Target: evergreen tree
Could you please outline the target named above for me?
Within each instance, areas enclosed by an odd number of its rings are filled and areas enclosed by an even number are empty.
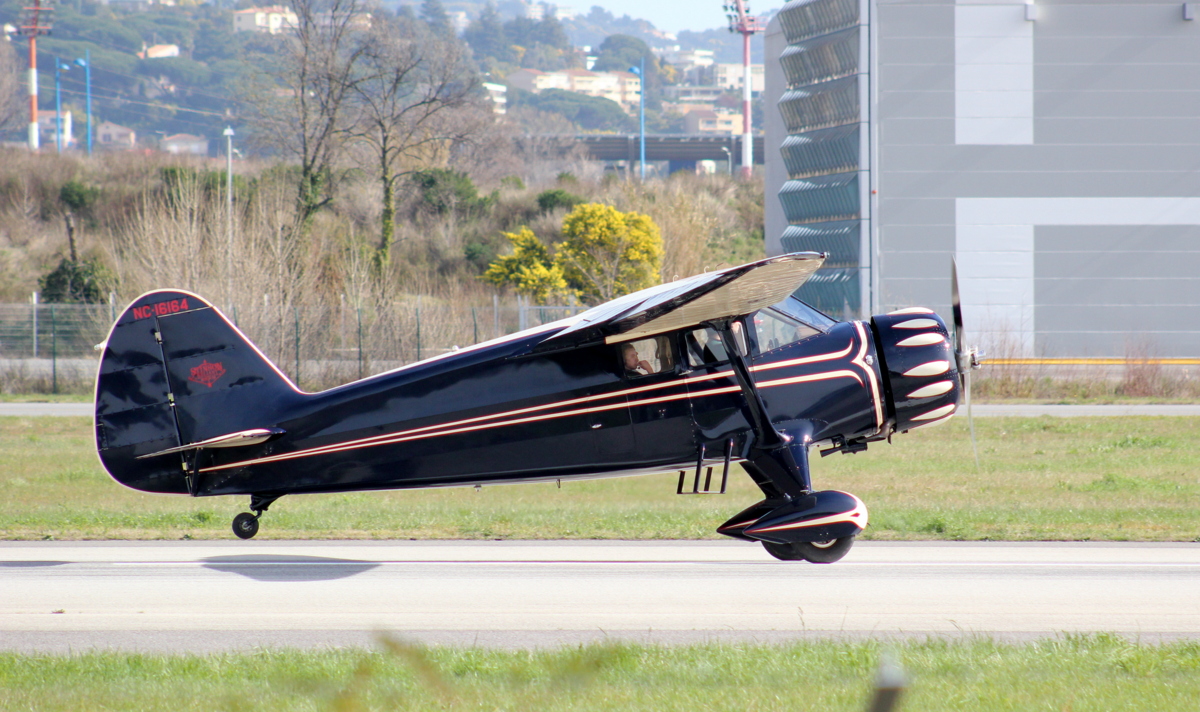
[[[485,6],[478,18],[471,22],[464,32],[463,38],[470,46],[477,59],[491,57],[501,61],[509,61],[509,42],[506,36],[505,28],[495,4],[489,1]]]
[[[541,21],[535,25],[532,35],[533,40],[537,43],[563,50],[571,48],[570,40],[560,21],[552,13],[548,12]]]
[[[422,19],[436,32],[444,34],[452,34],[453,32],[449,17],[445,10],[441,0],[423,0],[420,14]]]

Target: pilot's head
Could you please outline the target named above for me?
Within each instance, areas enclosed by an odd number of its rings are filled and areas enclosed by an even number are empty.
[[[639,354],[631,343],[627,343],[622,346],[622,351],[624,364],[627,369],[632,370],[636,369],[639,364]]]

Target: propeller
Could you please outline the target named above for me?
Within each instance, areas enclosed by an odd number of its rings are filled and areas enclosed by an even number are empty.
[[[955,348],[956,364],[963,390],[972,445],[977,471],[980,469],[977,445],[971,406],[971,372],[979,367],[978,350],[973,348],[969,349],[965,346],[965,339],[960,295],[958,283],[956,261],[952,256],[951,267],[951,291],[953,318],[955,333]]]

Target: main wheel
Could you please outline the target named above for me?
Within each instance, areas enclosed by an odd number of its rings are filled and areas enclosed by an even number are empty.
[[[248,513],[239,513],[233,520],[232,525],[232,529],[236,536],[242,539],[249,539],[254,537],[258,531],[259,527],[258,519],[255,515]]]
[[[767,552],[776,558],[782,560],[803,560],[815,563],[833,563],[843,558],[853,545],[854,536],[850,536],[823,542],[804,542],[785,544],[780,544],[764,541],[762,543]]]

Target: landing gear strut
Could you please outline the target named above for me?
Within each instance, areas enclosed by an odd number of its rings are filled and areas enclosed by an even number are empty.
[[[254,510],[254,514],[243,512],[233,518],[232,529],[235,535],[241,539],[246,540],[253,538],[259,530],[259,519],[272,503],[283,495],[251,495],[250,509]]]

